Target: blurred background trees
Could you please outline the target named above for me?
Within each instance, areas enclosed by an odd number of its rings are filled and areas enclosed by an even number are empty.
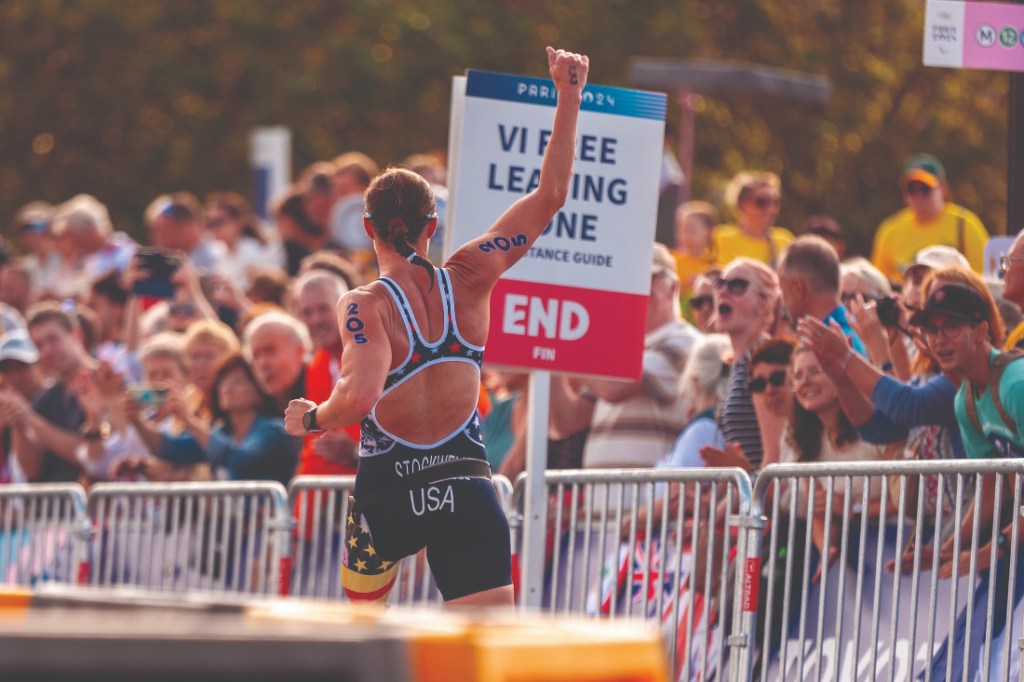
[[[698,97],[693,197],[718,200],[725,181],[741,168],[766,168],[782,174],[784,198],[780,224],[799,230],[807,214],[832,213],[850,233],[853,249],[865,252],[878,221],[901,205],[897,182],[906,155],[929,150],[945,161],[954,199],[977,212],[993,234],[1005,231],[1008,78],[1001,73],[926,68],[921,65],[923,0],[649,0],[502,0],[484,3],[446,0],[177,0],[0,0],[0,222],[5,226],[18,206],[34,198],[58,202],[80,192],[92,193],[108,204],[119,228],[140,236],[143,208],[156,194],[185,188],[200,195],[223,188],[249,194],[248,135],[253,126],[279,124],[292,128],[295,169],[350,149],[364,150],[386,166],[414,152],[446,149],[451,77],[471,68],[544,76],[543,46],[550,44],[590,54],[595,83],[628,87],[630,57],[709,58],[760,63],[830,76],[835,90],[824,108],[774,99]]]

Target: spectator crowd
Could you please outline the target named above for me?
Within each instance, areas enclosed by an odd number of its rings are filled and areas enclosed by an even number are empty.
[[[988,233],[975,214],[951,201],[944,165],[922,153],[906,162],[899,186],[905,206],[878,227],[870,259],[847,256],[843,228],[829,216],[811,216],[799,235],[775,224],[783,194],[780,181],[772,172],[741,172],[725,191],[726,206],[691,200],[677,209],[675,244],[654,246],[642,378],[634,382],[563,376],[551,381],[548,467],[556,468],[739,466],[753,473],[772,463],[1024,456],[1024,399],[1009,387],[1024,368],[1009,351],[1024,340],[1024,241],[1016,239],[992,279],[981,276]],[[102,201],[83,194],[56,206],[34,201],[16,213],[0,271],[0,443],[0,482],[235,480],[288,480],[299,474],[354,474],[360,444],[357,424],[297,439],[285,434],[282,411],[291,399],[327,400],[344,362],[335,306],[341,294],[374,278],[370,240],[363,228],[363,192],[380,169],[372,159],[355,151],[307,168],[264,225],[236,193],[212,193],[203,203],[186,191],[156,197],[145,211],[145,245],[116,230]],[[494,470],[514,478],[525,468],[527,393],[526,374],[490,368],[485,372],[479,400],[488,458]],[[444,169],[439,159],[420,154],[403,164],[427,178],[444,205]],[[814,517],[814,539],[824,557],[836,552],[825,545],[831,518]],[[950,503],[939,488],[919,491],[929,508]],[[798,486],[786,493],[805,500],[808,492]],[[440,236],[430,254],[439,263]]]

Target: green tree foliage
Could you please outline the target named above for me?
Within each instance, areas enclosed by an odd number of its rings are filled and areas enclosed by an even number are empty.
[[[786,67],[830,76],[835,89],[826,107],[766,98],[699,99],[693,195],[716,198],[724,181],[740,168],[768,168],[782,173],[785,196],[781,223],[798,228],[807,214],[818,210],[836,215],[864,249],[878,221],[901,204],[896,185],[903,156],[918,150],[933,151],[946,162],[955,199],[977,211],[989,227],[1001,230],[1006,197],[1006,74],[930,69],[921,66],[922,0],[731,0],[603,0],[507,0],[483,3],[445,0],[131,0],[1,0],[0,5],[0,217],[8,218],[19,205],[34,199],[61,201],[78,192],[93,193],[109,205],[119,227],[140,235],[142,209],[158,193],[186,188],[201,195],[217,188],[249,192],[248,134],[255,125],[282,124],[292,128],[296,167],[352,149],[364,150],[386,165],[416,151],[446,149],[451,76],[469,67],[543,76],[542,46],[552,44],[591,54],[595,82],[629,87],[629,60],[635,56],[724,59]]]

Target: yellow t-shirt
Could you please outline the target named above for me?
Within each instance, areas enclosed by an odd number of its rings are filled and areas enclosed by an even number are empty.
[[[893,282],[902,282],[902,272],[912,263],[918,251],[928,246],[945,245],[961,250],[974,270],[980,274],[983,270],[984,260],[984,248],[989,235],[979,218],[972,212],[958,205],[947,202],[942,214],[936,219],[928,223],[919,223],[909,208],[905,208],[883,221],[876,232],[871,260],[874,265]],[[962,249],[958,233],[958,224],[962,224]]]
[[[718,265],[724,266],[737,257],[743,256],[752,258],[770,265],[774,266],[783,249],[795,240],[795,236],[787,229],[779,227],[772,227],[770,231],[771,245],[767,239],[755,239],[745,234],[735,224],[723,224],[715,227],[712,238],[716,249]]]
[[[675,251],[671,251],[675,262],[677,275],[680,281],[680,302],[681,310],[685,318],[692,323],[694,322],[689,302],[693,292],[693,283],[697,275],[701,274],[715,267],[716,263],[713,252],[709,250],[701,258]]]

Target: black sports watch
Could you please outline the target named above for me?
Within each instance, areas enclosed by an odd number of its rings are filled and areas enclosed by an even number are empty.
[[[303,414],[303,419],[302,421],[304,429],[308,432],[316,432],[321,431],[317,424],[316,417],[317,408],[316,406]]]

